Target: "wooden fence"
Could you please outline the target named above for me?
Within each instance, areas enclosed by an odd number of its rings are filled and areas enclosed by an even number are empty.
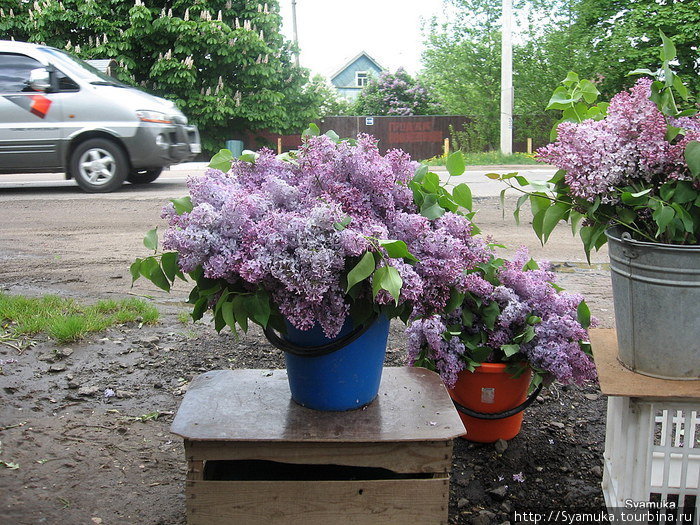
[[[369,133],[378,139],[380,149],[383,153],[390,149],[398,148],[408,152],[413,159],[422,160],[443,154],[444,139],[451,139],[450,128],[460,131],[472,121],[468,116],[442,116],[339,116],[327,117],[316,122],[322,133],[333,130],[342,138],[355,137],[360,133]],[[243,140],[246,149],[257,149],[266,146],[274,150],[280,149],[284,151],[297,148],[301,143],[301,135],[281,135],[263,131],[247,131],[233,138]],[[514,142],[514,151],[526,151],[526,142]],[[515,125],[519,124],[515,118]]]

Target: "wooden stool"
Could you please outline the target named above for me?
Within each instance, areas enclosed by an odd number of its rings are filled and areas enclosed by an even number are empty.
[[[189,525],[235,524],[326,525],[337,523],[377,525],[414,523],[427,524],[447,524],[452,439],[466,432],[438,375],[423,368],[384,368],[378,398],[365,408],[346,412],[322,412],[301,407],[291,400],[285,370],[220,370],[202,374],[192,382],[172,424],[172,432],[183,437],[188,468],[185,494]]]

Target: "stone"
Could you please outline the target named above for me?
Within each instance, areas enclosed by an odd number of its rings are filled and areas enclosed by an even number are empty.
[[[492,525],[496,516],[495,514],[489,511],[481,511],[478,516],[477,516],[471,520],[471,525]]]
[[[55,352],[46,352],[42,354],[40,354],[37,358],[38,360],[47,362],[52,363],[56,361],[57,360],[57,356]]]
[[[135,396],[133,392],[125,390],[121,390],[117,389],[115,393],[116,393],[116,397],[120,399],[125,398],[131,398]]]
[[[550,426],[551,426],[558,429],[564,429],[565,427],[565,425],[563,423],[559,422],[550,422]]]
[[[457,507],[460,509],[462,509],[467,506],[468,506],[469,502],[470,501],[466,498],[460,498],[457,503]]]
[[[507,487],[505,486],[500,486],[493,489],[488,490],[488,494],[498,501],[502,501],[505,499],[507,492]]]
[[[594,401],[598,400],[600,395],[596,394],[586,393],[588,394],[584,394],[584,396],[587,400]]]
[[[500,439],[494,444],[494,447],[497,453],[502,454],[508,449],[508,443],[506,440]]]
[[[592,467],[590,471],[592,475],[598,478],[602,478],[602,469],[600,466],[596,465]]]
[[[78,388],[78,395],[83,396],[92,396],[97,395],[100,391],[99,387],[95,386],[87,386],[83,387]]]
[[[57,363],[59,364],[54,364],[49,367],[49,372],[53,373],[57,373],[65,371],[67,367],[65,363]]]
[[[65,358],[70,357],[74,352],[73,348],[65,347],[63,348],[59,348],[55,351],[57,355],[61,357],[61,358]]]

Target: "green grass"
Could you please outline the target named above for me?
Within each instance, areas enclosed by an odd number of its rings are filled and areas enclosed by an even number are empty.
[[[177,316],[178,321],[182,324],[187,325],[192,324],[192,317],[190,313],[186,312],[179,312]]]
[[[61,343],[76,341],[90,333],[103,331],[110,326],[138,321],[148,324],[155,323],[159,318],[158,310],[140,299],[128,299],[119,301],[111,300],[100,301],[92,305],[83,305],[71,299],[66,299],[51,295],[38,298],[29,298],[22,296],[13,296],[0,292],[0,338],[15,338],[32,336],[41,333],[46,333],[51,337]]]
[[[504,155],[498,151],[491,151],[475,153],[463,152],[466,165],[470,166],[481,165],[487,166],[490,165],[528,165],[541,164],[534,159],[532,155],[525,153],[514,153],[510,155]],[[425,161],[430,166],[445,166],[445,156],[438,157],[434,157]]]

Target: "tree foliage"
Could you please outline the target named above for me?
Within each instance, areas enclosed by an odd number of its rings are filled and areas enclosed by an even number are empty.
[[[695,0],[571,0],[515,0],[514,9],[518,30],[513,46],[514,136],[517,142],[532,136],[538,145],[548,142],[550,128],[557,116],[545,111],[550,94],[569,71],[577,71],[596,84],[606,98],[631,85],[634,80],[626,74],[636,68],[656,68],[659,61],[659,28],[673,39],[678,49],[679,75],[696,94],[700,89],[700,54],[697,37],[700,33],[700,11]],[[424,54],[425,78],[447,111],[472,117],[474,122],[456,136],[467,148],[477,150],[495,148],[498,143],[500,111],[501,0],[445,0],[455,8],[456,16],[448,23],[440,26],[434,22],[430,29]]]
[[[694,93],[700,92],[700,50],[697,45],[700,32],[700,7],[697,0],[667,0],[663,2],[655,0],[580,0],[574,5],[575,23],[573,29],[576,35],[578,47],[585,51],[585,60],[581,61],[579,71],[584,72],[597,81],[598,87],[606,98],[633,84],[634,79],[627,76],[628,71],[640,68],[657,68],[659,61],[660,30],[674,41],[678,56],[678,74]]]
[[[196,0],[136,0],[134,4],[120,0],[38,0],[34,3],[0,0],[0,32],[4,38],[43,43],[67,50],[83,59],[112,58],[120,64],[119,79],[174,101],[190,119],[199,125],[205,149],[217,150],[233,131],[249,128],[283,132],[301,131],[309,121],[316,118],[320,99],[316,90],[306,88],[309,72],[293,65],[291,44],[280,34],[281,19],[277,0]]]
[[[462,148],[470,150],[492,149],[498,141],[498,120],[500,112],[500,28],[499,24],[500,6],[486,0],[451,0],[458,9],[456,19],[440,27],[433,19],[423,56],[424,68],[423,77],[448,114],[462,114],[471,117],[473,121],[469,128],[472,132],[462,138]]]
[[[369,83],[363,89],[356,101],[353,111],[356,115],[373,115],[380,116],[387,115],[402,116],[439,114],[439,107],[421,81],[415,79],[400,67],[395,73],[384,72],[380,74],[379,78],[370,78]]]

